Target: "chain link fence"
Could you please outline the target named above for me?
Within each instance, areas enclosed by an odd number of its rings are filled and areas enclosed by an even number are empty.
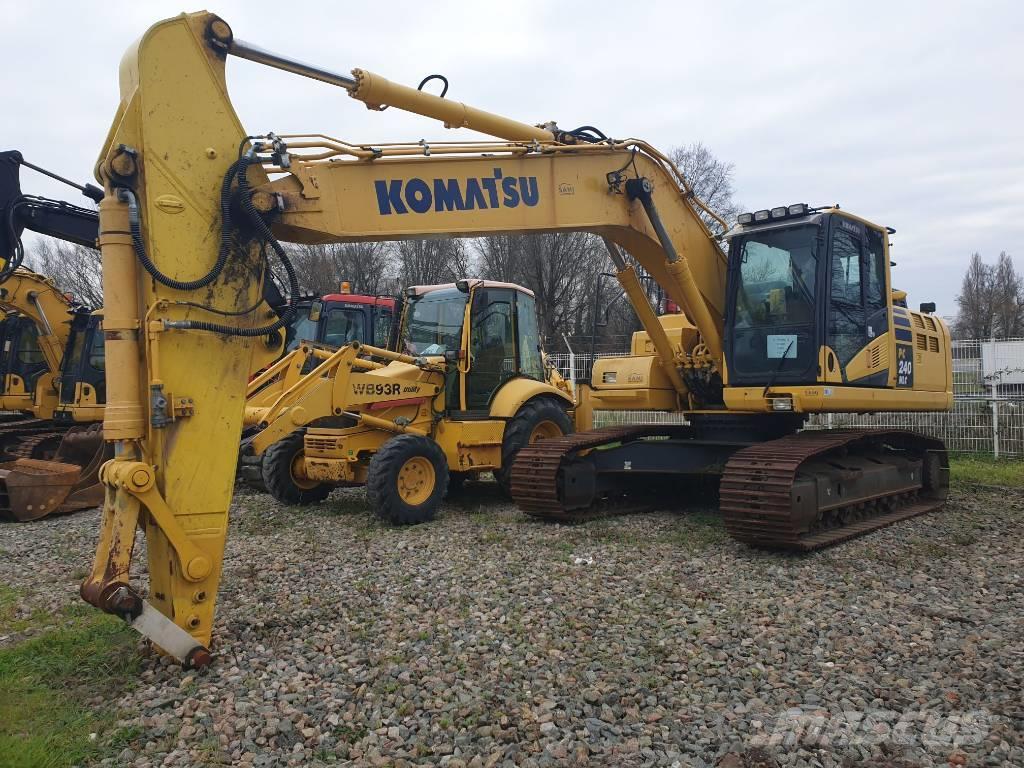
[[[1024,338],[995,341],[966,340],[953,342],[954,407],[950,412],[924,413],[827,414],[811,416],[807,428],[824,429],[846,427],[887,427],[909,429],[943,439],[950,451],[985,454],[997,457],[1024,457]],[[652,411],[602,412],[595,413],[595,425],[623,424],[686,423],[679,414]],[[593,358],[589,353],[574,354],[560,353],[547,356],[563,376],[575,380],[588,379]],[[604,353],[596,357],[610,356],[614,353]]]

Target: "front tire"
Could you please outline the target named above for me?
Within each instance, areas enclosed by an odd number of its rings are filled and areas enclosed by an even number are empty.
[[[274,498],[280,502],[292,505],[307,505],[322,502],[331,492],[333,486],[306,478],[303,470],[304,456],[304,430],[299,430],[289,435],[271,446],[264,454],[261,469],[264,485]]]
[[[554,400],[546,398],[527,401],[506,426],[502,446],[501,467],[493,473],[505,495],[510,495],[511,469],[517,455],[522,448],[539,440],[560,437],[573,432],[573,424],[565,408]]]
[[[394,525],[409,525],[432,521],[448,487],[449,473],[446,457],[440,447],[431,439],[416,435],[403,434],[390,439],[372,456],[367,473],[367,495],[379,518]]]

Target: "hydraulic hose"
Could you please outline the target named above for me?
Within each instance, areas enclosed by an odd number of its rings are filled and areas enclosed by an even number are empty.
[[[295,270],[285,251],[251,201],[250,189],[246,173],[254,158],[247,155],[232,164],[225,175],[220,194],[221,230],[217,260],[209,272],[198,279],[187,281],[176,280],[162,273],[146,252],[141,230],[141,217],[137,199],[132,191],[124,188],[118,189],[118,197],[128,203],[130,230],[136,255],[148,274],[161,285],[182,291],[196,291],[213,283],[221,274],[231,253],[233,229],[231,211],[231,184],[237,178],[241,206],[246,216],[265,242],[269,242],[283,266],[288,277],[290,295],[288,304],[275,322],[260,327],[243,328],[197,320],[165,321],[165,327],[173,329],[206,331],[239,337],[256,337],[269,335],[290,323],[295,313],[295,301],[300,291]]]

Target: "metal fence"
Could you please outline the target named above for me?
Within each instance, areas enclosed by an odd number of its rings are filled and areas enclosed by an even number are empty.
[[[867,427],[892,427],[909,429],[942,438],[951,451],[986,454],[998,457],[1024,457],[1024,338],[998,341],[954,341],[952,350],[955,405],[950,412],[926,413],[827,414],[811,416],[807,428],[829,429],[848,426]],[[686,423],[678,414],[651,411],[595,412],[595,425],[622,424]],[[548,359],[565,376],[576,380],[589,378],[592,358],[588,353],[572,354],[549,354]]]

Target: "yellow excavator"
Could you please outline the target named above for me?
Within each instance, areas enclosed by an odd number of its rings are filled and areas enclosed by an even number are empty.
[[[396,525],[431,521],[445,493],[471,476],[490,470],[507,490],[512,463],[521,448],[540,439],[560,437],[572,431],[572,398],[567,382],[543,361],[533,291],[508,283],[464,278],[452,284],[409,287],[406,294],[397,352],[353,342],[333,352],[304,344],[250,384],[245,423],[260,427],[246,449],[261,457],[264,485],[280,502],[304,504],[322,501],[334,487],[366,484],[371,505],[379,517]],[[305,375],[298,375],[313,358],[318,364]]]
[[[103,500],[103,490],[98,480],[98,468],[106,456],[99,426],[102,416],[102,404],[97,412],[89,412],[88,403],[95,402],[96,381],[79,380],[76,400],[67,402],[62,387],[68,372],[86,354],[76,342],[83,328],[94,322],[91,312],[73,303],[50,279],[19,266],[0,285],[0,308],[6,313],[4,347],[0,356],[0,410],[19,412],[22,417],[5,420],[0,426],[0,519],[32,520],[58,512],[69,512],[97,506]],[[94,426],[76,427],[80,421]]]
[[[238,40],[225,20],[204,11],[156,23],[128,50],[121,64],[121,100],[95,170],[105,194],[99,208],[105,306],[107,397],[103,430],[116,452],[100,473],[107,490],[95,563],[81,590],[83,599],[126,620],[168,653],[195,667],[207,664],[248,378],[277,359],[293,309],[275,312],[262,298],[270,258],[280,262],[295,297],[299,288],[281,241],[318,243],[522,232],[588,231],[603,238],[643,329],[629,356],[598,363],[574,413],[580,432],[525,446],[511,469],[511,492],[527,512],[549,518],[583,517],[664,478],[715,471],[721,475],[721,506],[730,534],[759,546],[811,549],[941,505],[947,489],[947,458],[942,442],[898,430],[798,431],[809,413],[944,410],[952,403],[949,331],[932,313],[909,311],[892,291],[887,229],[834,207],[782,206],[743,215],[721,245],[700,219],[706,208],[668,157],[640,139],[615,140],[595,129],[525,124],[399,84],[360,68],[347,75],[311,66]],[[336,85],[371,109],[398,108],[491,136],[492,140],[359,144],[324,135],[258,135],[242,126],[228,97],[224,61],[233,55]],[[686,415],[686,425],[587,430],[593,409],[654,409]],[[384,367],[338,376],[352,384],[388,384],[388,369],[442,365],[453,375],[462,361],[427,355],[421,363],[390,359]],[[136,531],[141,525],[147,538],[150,582],[148,599],[128,579]],[[658,318],[636,276],[639,265],[685,313]],[[427,440],[404,456],[406,464],[431,449]],[[443,414],[448,410],[438,392],[429,407]],[[343,457],[325,445],[325,459]]]

